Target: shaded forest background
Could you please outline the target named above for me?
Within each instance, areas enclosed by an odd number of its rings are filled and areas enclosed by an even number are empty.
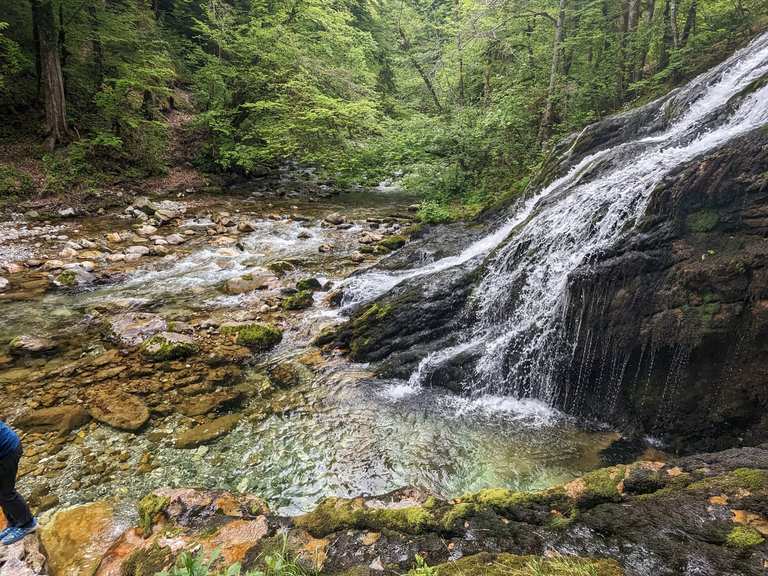
[[[375,183],[394,176],[424,198],[421,216],[434,222],[468,214],[521,191],[555,139],[618,110],[647,101],[719,61],[768,23],[768,0],[13,0],[4,0],[0,18],[0,111],[4,120],[0,137],[11,148],[20,142],[32,143],[24,152],[40,160],[45,177],[35,182],[18,163],[0,157],[0,195],[16,198],[33,192],[56,193],[163,174],[173,161],[170,146],[173,112],[186,113],[190,160],[200,171],[249,177],[266,173],[289,160],[315,167],[321,175],[342,185]]]

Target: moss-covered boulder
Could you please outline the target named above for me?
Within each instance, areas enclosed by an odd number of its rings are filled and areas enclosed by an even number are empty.
[[[300,291],[318,291],[322,289],[322,285],[317,278],[311,277],[313,278],[307,278],[300,280],[296,283],[296,289]]]
[[[285,310],[299,310],[308,308],[312,306],[314,302],[313,293],[309,290],[302,290],[283,299],[281,306]]]
[[[197,353],[198,347],[193,337],[182,334],[170,332],[163,332],[150,337],[144,341],[140,348],[141,354],[146,358],[153,361],[165,361],[176,360],[190,357]]]
[[[283,335],[282,331],[273,325],[264,323],[234,323],[222,325],[221,330],[222,334],[232,336],[237,344],[248,347],[252,350],[262,352],[268,351],[281,342]]]
[[[407,238],[403,236],[399,235],[394,235],[383,238],[377,245],[389,251],[393,251],[403,247],[407,242]]]

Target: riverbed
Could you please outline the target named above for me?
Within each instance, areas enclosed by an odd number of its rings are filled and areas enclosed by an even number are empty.
[[[148,405],[150,420],[137,431],[118,430],[96,419],[72,431],[27,431],[21,487],[41,509],[50,509],[100,499],[113,499],[128,506],[151,489],[163,486],[199,486],[259,494],[282,514],[299,514],[325,497],[381,494],[407,485],[425,488],[445,498],[488,487],[541,488],[563,482],[599,465],[599,453],[615,436],[610,430],[595,430],[535,400],[498,396],[458,397],[443,390],[378,379],[372,366],[351,364],[340,350],[318,350],[311,342],[322,328],[345,321],[334,296],[350,274],[363,274],[388,252],[379,248],[382,238],[406,236],[414,223],[413,198],[396,191],[344,193],[320,199],[261,197],[242,190],[229,195],[200,194],[154,200],[147,219],[134,208],[96,215],[40,221],[18,216],[3,223],[2,275],[11,283],[0,295],[0,383],[6,392],[0,403],[0,416],[11,421],[29,411],[60,406],[88,405],[90,391],[125,393]],[[135,349],[109,331],[112,322],[129,314],[141,314],[197,341],[197,356],[172,362],[147,362]],[[224,338],[224,325],[245,322],[269,322],[284,331],[281,343],[267,353],[244,350]],[[177,432],[218,419],[226,413],[242,416],[226,434],[191,448],[176,448]],[[285,310],[282,304],[298,281],[310,278],[320,285],[307,309]],[[5,354],[1,346],[20,336],[31,336],[52,343],[48,351]],[[183,408],[193,401],[227,393],[236,387],[237,401],[212,403],[210,411],[192,414]],[[288,385],[274,383],[276,373],[288,369],[295,376]],[[249,290],[248,279],[264,274],[264,284]],[[210,374],[224,370],[233,377],[229,380],[212,380]],[[75,281],[63,283],[62,271],[76,271]]]

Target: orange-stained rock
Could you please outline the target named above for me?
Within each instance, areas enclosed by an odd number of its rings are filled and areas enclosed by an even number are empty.
[[[243,561],[249,551],[255,548],[268,533],[269,529],[266,517],[261,516],[254,520],[247,520],[237,519],[222,526],[211,538],[206,544],[209,551],[220,549],[222,557],[227,565]]]
[[[104,501],[63,509],[56,513],[47,524],[40,529],[40,538],[48,556],[50,572],[56,576],[91,576],[97,567],[101,558],[126,527],[116,524],[111,506]]]

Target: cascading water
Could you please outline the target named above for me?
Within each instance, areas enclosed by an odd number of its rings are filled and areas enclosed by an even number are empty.
[[[519,398],[536,398],[552,403],[557,392],[557,370],[573,353],[575,342],[564,342],[564,316],[567,306],[569,275],[579,267],[587,266],[629,232],[643,215],[652,190],[676,167],[768,122],[768,86],[762,86],[743,98],[734,99],[756,80],[768,75],[768,34],[764,34],[717,67],[695,79],[665,102],[656,131],[587,156],[566,174],[528,200],[517,216],[491,235],[472,245],[462,255],[396,276],[381,274],[354,279],[352,300],[361,300],[360,290],[379,293],[409,278],[443,270],[498,247],[486,264],[485,273],[469,305],[471,322],[456,346],[433,353],[425,359],[411,377],[411,386],[424,382],[443,365],[473,349],[477,361],[468,388],[478,395],[509,394]],[[662,121],[675,112],[674,121]]]

